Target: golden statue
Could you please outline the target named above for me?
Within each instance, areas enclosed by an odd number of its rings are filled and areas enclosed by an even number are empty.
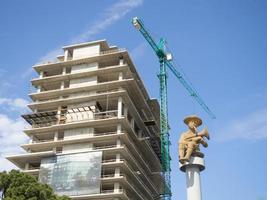
[[[189,130],[181,134],[179,141],[179,160],[182,165],[185,161],[189,161],[190,158],[192,154],[197,155],[204,158],[204,154],[200,152],[199,148],[199,144],[202,144],[204,147],[208,147],[208,145],[204,138],[205,136],[208,140],[210,139],[209,134],[207,128],[204,128],[202,131],[198,132],[197,129],[198,126],[202,125],[202,120],[198,117],[196,115],[193,115],[189,116],[184,119],[184,123],[188,125]]]

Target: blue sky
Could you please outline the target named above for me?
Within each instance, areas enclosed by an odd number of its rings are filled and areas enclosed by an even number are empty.
[[[20,118],[20,114],[27,112],[25,105],[30,101],[27,95],[30,89],[29,80],[37,75],[31,71],[31,66],[43,59],[51,59],[59,50],[61,46],[72,43],[106,38],[110,44],[117,45],[128,49],[145,84],[151,97],[159,97],[158,81],[156,75],[159,68],[157,58],[142,36],[134,28],[130,22],[132,17],[140,16],[156,40],[163,36],[167,39],[169,48],[172,52],[176,63],[180,65],[202,97],[216,115],[217,120],[211,120],[191,98],[177,80],[169,72],[169,114],[171,130],[172,178],[173,199],[186,199],[185,175],[178,169],[177,142],[180,133],[187,129],[182,121],[185,115],[196,113],[203,118],[204,122],[209,128],[211,136],[208,149],[203,150],[206,154],[206,169],[202,174],[203,200],[230,200],[234,199],[251,200],[267,200],[266,166],[267,162],[267,78],[267,20],[267,1],[261,0],[183,0],[161,1],[135,0],[107,0],[99,1],[65,0],[28,1],[10,0],[0,2],[0,40],[1,44],[0,53],[1,57],[0,66],[0,169],[9,169],[14,167],[3,159],[4,155],[19,152],[19,144],[26,142],[27,138],[23,135],[22,130],[26,124]]]

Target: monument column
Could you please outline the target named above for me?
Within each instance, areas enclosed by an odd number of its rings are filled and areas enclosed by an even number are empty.
[[[202,199],[201,188],[201,183],[200,172],[204,170],[205,168],[204,158],[197,156],[191,156],[188,162],[184,162],[182,165],[180,162],[180,170],[186,174],[186,180],[187,196],[187,200],[200,200]]]
[[[187,200],[202,200],[200,172],[204,170],[205,168],[204,158],[204,154],[200,150],[200,144],[205,147],[208,147],[208,144],[205,139],[210,139],[210,137],[207,128],[205,128],[199,132],[196,128],[202,125],[202,121],[199,117],[195,115],[191,115],[184,119],[184,123],[188,126],[188,130],[182,133],[179,140],[179,162],[180,170],[186,174]]]

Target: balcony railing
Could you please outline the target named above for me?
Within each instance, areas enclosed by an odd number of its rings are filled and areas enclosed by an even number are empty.
[[[104,164],[108,163],[121,162],[125,160],[123,159],[118,159],[120,160],[116,159],[105,159],[107,160],[102,160],[102,164],[106,163]],[[38,166],[34,167],[36,166],[29,166],[27,170],[39,170],[40,168],[40,166],[36,167]]]
[[[102,164],[104,163],[108,163],[119,162],[117,161],[121,162],[125,160],[123,159],[118,159],[120,160],[114,159],[109,159],[107,160],[102,160]]]
[[[50,139],[37,140],[33,140],[32,143],[34,144],[39,143],[52,142],[56,141],[54,142],[58,141],[62,141],[65,139],[61,138],[56,139],[58,140]]]
[[[45,127],[51,126],[59,124],[66,124],[76,122],[87,121],[91,121],[95,120],[104,119],[114,118],[118,116],[118,110],[110,110],[102,112],[97,111],[90,106],[85,106],[87,107],[76,108],[65,110],[62,113],[58,114],[57,111],[52,111],[35,113],[26,115],[22,115],[22,116],[28,123],[32,125],[32,128],[36,128]]]
[[[39,143],[52,142],[63,141],[68,140],[72,140],[73,138],[70,139],[66,138],[59,138],[56,140],[55,141],[53,137],[52,139],[41,139],[33,140],[32,143],[34,144]],[[88,138],[94,137],[98,137],[110,135],[117,134],[117,132],[115,131],[111,132],[104,132],[92,133],[94,134],[87,133],[89,134]],[[84,139],[86,139],[85,137]]]
[[[110,193],[114,193],[119,192],[117,193],[122,193],[125,191],[122,189],[117,189],[119,190],[114,191],[116,190],[101,190],[100,194],[101,193],[105,193],[104,194]]]
[[[114,89],[112,90],[98,91],[94,94],[83,95],[75,97],[68,97],[70,96],[64,97],[64,96],[61,98],[59,97],[47,99],[42,100],[44,99],[39,99],[38,102],[33,102],[33,104],[36,103],[36,104],[39,103],[53,102],[54,101],[61,100],[65,99],[64,100],[76,98],[89,97],[93,96],[107,93],[114,92],[125,91],[122,89]]]
[[[125,51],[127,50],[124,48],[117,48],[119,49],[115,49],[103,51],[100,52],[100,55],[104,55],[118,52]]]
[[[112,178],[117,177],[115,178],[120,177],[126,176],[122,173],[116,175],[115,173],[110,173],[112,174],[103,174],[102,173],[101,178]]]

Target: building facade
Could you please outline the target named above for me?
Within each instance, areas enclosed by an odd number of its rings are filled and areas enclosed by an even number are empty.
[[[40,182],[49,184],[59,194],[69,195],[73,199],[104,200],[118,199],[147,200],[158,199],[163,187],[163,180],[161,176],[159,124],[159,105],[156,99],[150,99],[142,82],[127,51],[107,44],[106,40],[95,41],[63,47],[64,55],[58,56],[56,61],[35,65],[34,69],[40,76],[31,80],[32,85],[37,89],[29,95],[32,101],[28,106],[33,112],[22,116],[31,126],[23,131],[30,137],[29,143],[21,145],[26,152],[22,154],[6,157],[24,172],[38,177]]]

